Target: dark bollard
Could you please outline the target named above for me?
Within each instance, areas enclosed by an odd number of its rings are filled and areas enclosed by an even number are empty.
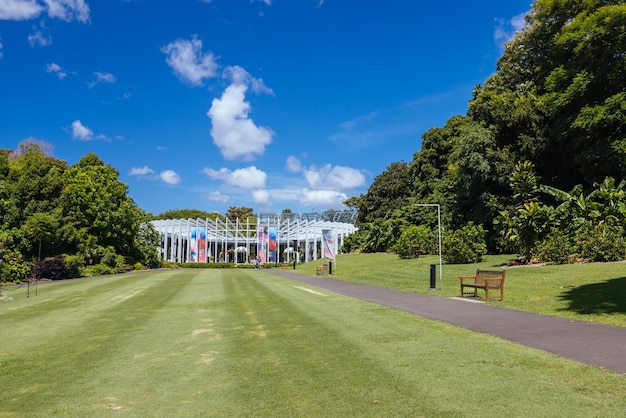
[[[430,291],[435,291],[436,289],[436,266],[435,264],[431,264],[430,267]]]
[[[293,269],[296,270],[297,263],[297,259],[294,259],[293,265]]]
[[[328,274],[331,275],[332,275],[332,269],[333,265],[332,261],[329,261],[329,267]]]

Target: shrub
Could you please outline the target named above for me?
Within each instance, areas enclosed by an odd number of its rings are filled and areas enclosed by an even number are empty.
[[[83,255],[77,254],[79,255],[65,255],[64,258],[65,264],[69,272],[69,277],[73,278],[82,277],[82,271],[85,266],[85,261]]]
[[[604,222],[596,224],[587,221],[576,233],[576,242],[579,252],[581,258],[593,262],[622,261],[626,256],[626,239],[624,235],[624,230],[622,227],[608,224]]]
[[[557,264],[563,264],[575,262],[577,255],[577,250],[572,238],[572,237],[562,230],[553,227],[545,239],[538,244],[536,249],[537,257],[542,261],[551,262]]]
[[[179,268],[178,264],[176,263],[165,260],[161,260],[160,263],[160,268],[167,268],[174,269]]]
[[[487,248],[485,238],[486,232],[481,225],[475,225],[471,222],[460,229],[448,233],[444,236],[442,245],[444,249],[442,257],[445,263],[452,264],[463,264],[476,263],[482,261],[483,256],[487,254]]]
[[[116,253],[113,247],[106,247],[101,259],[100,264],[103,264],[111,268],[112,272],[117,273],[124,272],[125,259],[123,256],[116,254]]]
[[[30,276],[33,266],[29,263],[25,262],[22,256],[18,251],[10,249],[4,249],[0,248],[0,258],[3,260],[0,263],[0,282],[19,282],[25,280]]]
[[[349,253],[353,251],[357,251],[363,243],[366,237],[365,230],[360,230],[344,238],[342,247],[341,251],[345,253]]]
[[[91,277],[95,276],[108,275],[113,273],[113,270],[108,266],[104,264],[98,264],[94,265],[88,266],[84,269],[83,275],[86,277]]]
[[[412,225],[407,228],[402,232],[393,249],[402,259],[416,258],[420,255],[426,253],[430,238],[431,240],[432,231],[427,227],[423,225],[418,226]]]
[[[70,278],[70,271],[66,265],[63,256],[57,256],[38,261],[33,270],[33,276],[38,279],[62,280]]]

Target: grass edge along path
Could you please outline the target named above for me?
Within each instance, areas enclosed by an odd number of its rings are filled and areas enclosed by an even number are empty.
[[[110,277],[41,286],[37,298],[19,299],[0,305],[0,417],[29,416],[237,416],[484,416],[485,411],[502,416],[621,416],[626,408],[626,379],[615,373],[587,366],[491,337],[332,293],[253,270],[177,270]]]
[[[606,263],[551,265],[536,265],[507,268],[505,287],[505,300],[501,302],[496,300],[488,303],[498,306],[535,313],[558,316],[626,328],[626,262]],[[440,289],[439,256],[422,256],[417,259],[402,260],[395,254],[351,254],[339,254],[333,268],[333,279],[352,282],[414,293],[445,297],[458,297],[460,292],[458,276],[473,274],[477,268],[489,269],[503,268],[513,255],[489,255],[480,263],[460,265],[443,264],[443,289]],[[315,276],[315,267],[328,261],[322,259],[312,263],[300,264],[295,272]],[[437,291],[429,291],[429,271],[431,263],[436,265]],[[479,296],[485,295],[479,290]]]

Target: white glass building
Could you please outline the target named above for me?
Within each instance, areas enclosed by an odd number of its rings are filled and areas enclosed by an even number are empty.
[[[290,263],[296,259],[300,262],[308,262],[329,255],[328,251],[334,252],[333,257],[341,250],[344,238],[357,231],[353,223],[356,216],[356,211],[328,211],[330,212],[297,214],[289,213],[261,213],[254,223],[238,219],[234,222],[227,219],[172,219],[151,221],[161,237],[160,255],[161,259],[173,262],[219,262],[250,263],[255,262],[258,256],[262,263]]]

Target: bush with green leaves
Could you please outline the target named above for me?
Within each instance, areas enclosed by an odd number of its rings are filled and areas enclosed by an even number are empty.
[[[83,269],[85,268],[85,261],[83,256],[79,254],[75,255],[65,255],[64,258],[65,264],[69,271],[69,278],[76,278],[81,277]]]
[[[431,229],[423,225],[412,225],[405,229],[404,229],[396,243],[393,247],[393,249],[402,259],[417,258],[421,255],[428,253],[428,250],[431,246],[429,241],[432,241],[432,233]]]
[[[577,252],[577,248],[574,242],[573,237],[563,230],[556,228],[552,228],[545,238],[537,245],[536,251],[536,255],[539,260],[546,262],[551,262],[557,264],[565,264],[575,262],[578,256]]]
[[[445,234],[442,245],[443,249],[442,257],[444,262],[448,264],[467,264],[480,262],[487,253],[487,247],[485,238],[486,232],[482,225],[475,225],[470,222],[462,228]]]
[[[125,259],[123,256],[116,254],[114,247],[109,246],[104,249],[102,257],[100,263],[105,265],[111,268],[112,272],[119,273],[125,271]]]
[[[343,252],[348,253],[359,250],[366,238],[366,230],[359,230],[354,233],[344,238],[343,243],[341,250]]]
[[[4,248],[6,249],[0,249],[0,282],[4,282],[11,283],[23,281],[29,278],[32,270],[32,265],[24,261],[21,253],[15,250]]]
[[[576,243],[578,247],[580,257],[586,261],[595,262],[599,262],[620,261],[626,259],[626,240],[623,227],[603,222],[596,224],[587,221],[576,233]]]
[[[115,273],[110,267],[104,264],[96,264],[85,267],[83,274],[84,277],[89,277],[107,275]]]

